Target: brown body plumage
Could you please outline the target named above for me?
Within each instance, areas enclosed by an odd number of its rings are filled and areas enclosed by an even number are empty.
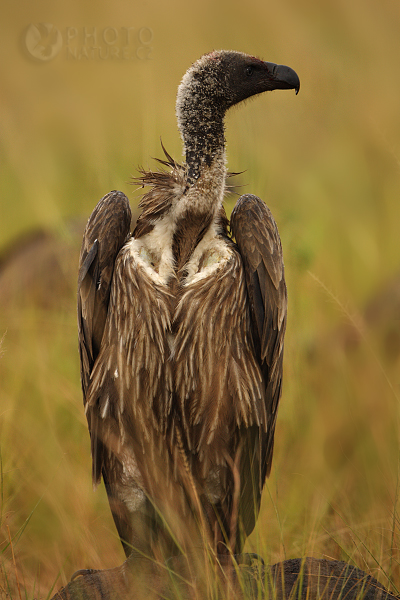
[[[207,542],[219,553],[240,551],[246,536],[254,529],[264,481],[271,468],[275,423],[281,389],[283,342],[286,320],[286,294],[280,238],[270,211],[257,197],[247,195],[240,198],[231,217],[231,230],[236,243],[231,239],[222,202],[226,187],[225,148],[223,119],[227,109],[245,98],[272,88],[299,88],[298,76],[288,67],[278,67],[243,54],[223,51],[203,56],[186,74],[178,90],[177,108],[178,122],[185,146],[186,162],[182,167],[169,157],[163,163],[170,171],[142,172],[137,182],[150,188],[141,201],[142,212],[131,237],[129,233],[130,212],[128,200],[121,192],[111,192],[100,201],[88,222],[81,252],[78,301],[78,310],[83,392],[92,445],[94,483],[104,479],[113,515],[127,555],[133,550],[145,555],[165,557]]]

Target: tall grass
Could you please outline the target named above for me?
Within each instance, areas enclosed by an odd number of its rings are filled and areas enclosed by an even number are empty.
[[[399,332],[399,321],[391,314],[374,326],[364,317],[367,304],[399,270],[400,176],[400,80],[397,76],[400,52],[398,3],[365,1],[287,2],[271,6],[255,1],[243,5],[209,2],[190,8],[180,0],[134,8],[117,2],[113,8],[75,2],[68,7],[41,0],[37,3],[22,2],[21,10],[4,6],[0,71],[2,86],[0,119],[1,187],[0,249],[27,232],[41,227],[54,233],[63,245],[53,261],[28,255],[6,282],[0,273],[0,412],[1,476],[0,593],[14,599],[45,597],[51,588],[65,585],[76,568],[111,568],[124,560],[103,489],[91,491],[89,438],[82,408],[77,351],[74,283],[79,237],[69,224],[72,217],[87,218],[98,199],[111,189],[122,189],[136,202],[137,196],[128,183],[138,164],[148,165],[160,153],[159,136],[176,159],[182,153],[173,110],[176,87],[185,68],[203,52],[220,47],[240,49],[292,66],[299,73],[302,87],[299,96],[284,92],[269,94],[233,111],[227,121],[229,169],[244,172],[238,179],[244,190],[259,194],[273,210],[282,236],[289,296],[284,389],[278,421],[273,471],[265,489],[259,521],[246,549],[260,553],[267,563],[307,555],[345,560],[372,574],[386,586],[399,586],[399,351],[386,344],[388,331]],[[63,31],[69,26],[145,26],[153,29],[152,60],[70,62],[62,54],[47,64],[34,64],[19,48],[20,35],[28,23],[52,22]],[[226,201],[229,211],[236,200],[233,196]]]

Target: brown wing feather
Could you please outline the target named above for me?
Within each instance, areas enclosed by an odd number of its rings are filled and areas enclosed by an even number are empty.
[[[99,201],[87,223],[84,233],[79,265],[78,290],[78,325],[79,345],[81,364],[81,379],[85,406],[93,367],[99,352],[107,315],[111,284],[116,258],[128,235],[131,222],[131,212],[128,199],[122,192],[112,191]],[[90,421],[89,426],[92,443],[93,465],[93,473],[94,481],[99,481],[101,470],[101,451],[96,433],[92,431]]]
[[[261,488],[271,468],[276,417],[281,392],[283,349],[283,342],[286,325],[287,299],[281,243],[277,227],[270,211],[260,199],[252,195],[245,195],[240,197],[231,215],[231,229],[243,261],[251,315],[253,339],[256,357],[262,369],[266,389],[265,397],[267,420],[267,430],[260,440],[254,440],[256,446],[261,440]]]

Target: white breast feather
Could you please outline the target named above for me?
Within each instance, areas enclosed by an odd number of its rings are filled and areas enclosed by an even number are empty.
[[[197,246],[187,265],[187,276],[185,280],[185,286],[190,285],[209,276],[223,264],[229,260],[232,255],[232,253],[225,241],[217,237],[217,225],[214,223],[209,229],[203,238]],[[202,265],[201,271],[199,269],[200,261],[205,254],[207,255]]]

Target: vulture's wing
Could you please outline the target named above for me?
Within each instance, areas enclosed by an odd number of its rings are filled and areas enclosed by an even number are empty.
[[[121,192],[113,191],[101,199],[95,208],[85,228],[80,256],[78,284],[78,328],[81,369],[81,380],[85,406],[93,367],[98,355],[107,316],[111,284],[116,257],[127,238],[131,223],[131,211],[127,197]]]
[[[84,404],[87,404],[92,371],[99,353],[108,312],[111,286],[116,258],[129,234],[131,222],[131,211],[127,197],[122,192],[112,191],[100,200],[89,219],[84,232],[79,265],[78,290],[78,327],[81,375]],[[129,539],[125,526],[125,520],[120,514],[119,505],[115,508],[112,501],[112,490],[103,466],[105,449],[98,433],[98,422],[87,416],[91,441],[93,483],[98,483],[102,473],[110,501],[112,513],[122,540]]]
[[[261,438],[254,440],[256,445],[259,445],[261,454],[259,466],[261,488],[271,469],[276,418],[278,405],[281,393],[283,349],[283,343],[286,324],[287,304],[287,297],[281,244],[277,226],[269,209],[257,196],[245,195],[240,197],[231,215],[231,231],[236,240],[243,262],[249,301],[253,340],[256,357],[262,369],[265,387],[265,400],[267,420],[265,432],[260,433]]]

